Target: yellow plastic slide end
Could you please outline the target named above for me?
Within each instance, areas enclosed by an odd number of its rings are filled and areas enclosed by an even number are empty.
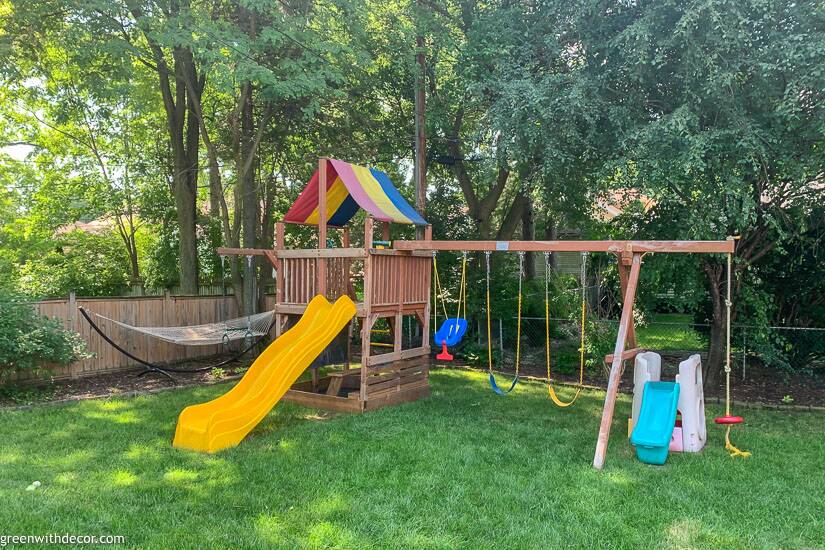
[[[297,323],[268,346],[256,359],[239,382],[225,394],[211,401],[186,407],[179,416],[173,443],[174,447],[210,453],[236,446],[269,412],[313,361],[347,325],[356,313],[356,306],[348,296],[342,296],[333,304],[320,295],[314,297]]]

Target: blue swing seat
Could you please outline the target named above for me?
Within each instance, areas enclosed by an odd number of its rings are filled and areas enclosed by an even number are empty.
[[[467,329],[467,323],[466,319],[460,318],[447,318],[441,325],[434,335],[435,344],[439,346],[444,342],[448,346],[453,346],[460,342]]]
[[[490,385],[494,392],[498,394],[503,396],[509,394],[514,388],[517,384],[519,380],[518,376],[514,377],[508,389],[504,391],[497,383],[494,375],[491,371],[489,374],[489,381]]]

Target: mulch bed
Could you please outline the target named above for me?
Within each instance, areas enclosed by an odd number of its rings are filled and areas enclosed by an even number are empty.
[[[825,406],[825,375],[786,374],[757,364],[749,364],[746,371],[746,377],[743,381],[741,369],[733,368],[731,375],[731,394],[734,401],[771,406],[820,407]],[[687,358],[687,354],[662,352],[662,380],[673,380],[678,372],[678,362]],[[706,400],[712,402],[718,399],[724,402],[725,394],[725,373],[721,373],[717,384],[712,387],[706,384],[705,389]],[[606,372],[595,374],[585,372],[585,384],[602,388],[606,387]],[[624,393],[633,393],[632,365],[628,364],[620,385],[620,391]],[[546,378],[546,366],[522,365],[521,371],[532,376]],[[562,382],[574,384],[578,382],[578,375],[554,372],[552,376]]]
[[[174,373],[175,383],[162,376],[152,373],[139,377],[140,369],[68,380],[46,381],[20,388],[0,388],[0,408],[24,406],[44,402],[53,402],[130,395],[160,391],[170,388],[209,384],[238,378],[252,361],[249,357],[223,367],[223,376],[217,379],[209,371],[194,373]],[[748,368],[746,380],[741,380],[741,370],[733,370],[732,375],[732,396],[735,401],[790,408],[819,407],[825,406],[825,376],[797,375],[784,376],[775,370],[751,364]],[[678,363],[684,356],[664,352],[663,357],[663,380],[674,379]],[[723,400],[725,392],[724,375],[716,386],[705,388],[707,401]],[[523,374],[540,378],[546,377],[545,365],[525,364],[520,368]],[[606,378],[603,373],[586,373],[585,385],[604,388],[606,384]],[[554,371],[554,378],[563,383],[577,383],[577,374],[567,374]],[[632,393],[632,376],[627,371],[621,380],[620,392]],[[177,367],[193,369],[214,363],[215,359],[211,358],[203,362],[194,361]],[[457,360],[454,366],[466,366]]]
[[[211,371],[184,373],[170,373],[175,378],[174,382],[156,372],[137,376],[145,370],[138,368],[73,379],[45,380],[14,388],[0,388],[0,407],[18,407],[44,402],[57,402],[156,392],[168,389],[208,384],[236,378],[248,367],[252,359],[244,358],[222,367],[223,372],[221,378],[216,378]],[[217,362],[215,358],[209,358],[202,361],[189,361],[184,364],[177,364],[174,368],[197,369]]]

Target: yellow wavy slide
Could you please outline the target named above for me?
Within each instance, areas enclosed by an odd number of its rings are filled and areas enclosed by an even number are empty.
[[[211,401],[187,407],[180,414],[173,443],[175,447],[212,453],[238,444],[267,414],[311,363],[332,341],[355,315],[356,307],[350,298],[342,296],[333,305],[319,294],[311,300],[299,322],[271,344],[256,359],[241,380],[225,394]]]

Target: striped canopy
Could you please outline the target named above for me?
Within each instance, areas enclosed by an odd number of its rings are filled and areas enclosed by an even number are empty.
[[[335,159],[328,159],[327,172],[327,225],[342,226],[346,225],[361,207],[380,221],[408,224],[427,225],[426,221],[411,207],[394,186],[386,173],[375,169],[351,164]],[[317,169],[305,188],[285,216],[284,221],[317,225],[319,221],[318,199],[319,201],[318,184],[319,173]]]

